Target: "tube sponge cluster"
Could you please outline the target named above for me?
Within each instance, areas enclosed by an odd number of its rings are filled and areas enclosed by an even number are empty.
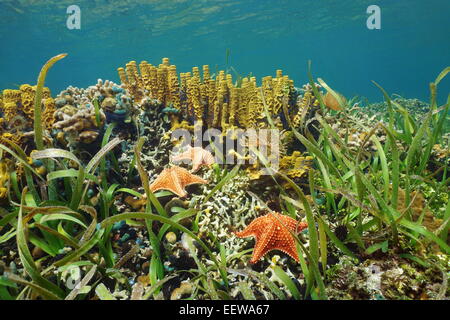
[[[246,77],[235,81],[231,75],[222,70],[215,77],[211,76],[209,66],[204,64],[201,75],[199,67],[193,67],[191,72],[177,74],[176,66],[170,64],[169,58],[163,58],[162,63],[157,66],[152,65],[143,60],[138,67],[136,61],[131,61],[124,67],[118,68],[118,73],[123,86],[129,91],[136,102],[146,97],[159,100],[163,105],[174,108],[191,122],[198,122],[209,127],[226,129],[235,128],[264,127],[268,125],[265,119],[264,101],[267,106],[269,115],[282,126],[282,105],[286,105],[289,115],[295,115],[298,110],[290,110],[296,108],[296,102],[297,92],[291,79],[280,70],[276,71],[276,77],[269,76],[262,78],[261,87],[257,85],[256,77]]]
[[[229,133],[234,137],[234,129],[241,128],[269,128],[272,121],[278,128],[288,129],[290,123],[296,128],[303,127],[319,108],[319,100],[315,97],[311,85],[306,85],[299,89],[294,86],[294,81],[284,74],[282,70],[276,70],[275,76],[267,76],[262,78],[259,86],[256,77],[251,76],[237,79],[233,79],[232,75],[222,70],[212,76],[209,66],[195,67],[189,72],[177,74],[177,69],[168,58],[163,58],[161,63],[156,66],[143,60],[139,65],[134,61],[130,61],[123,67],[118,68],[118,73],[122,84],[122,88],[126,89],[138,105],[147,100],[157,101],[156,105],[163,105],[163,112],[168,112],[171,116],[172,130],[179,128],[194,129],[189,123],[208,128],[220,128],[225,135]],[[292,178],[301,178],[311,167],[311,157],[302,156],[300,152],[293,150],[284,150],[282,142],[281,163],[281,170]],[[255,164],[249,171],[252,179],[259,179],[261,172],[259,165]],[[179,122],[181,117],[188,121]],[[246,155],[239,155],[244,159]]]

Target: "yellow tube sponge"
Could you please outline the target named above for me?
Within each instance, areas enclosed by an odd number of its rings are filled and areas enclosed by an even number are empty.
[[[126,70],[122,67],[120,67],[117,69],[118,73],[121,83],[127,86],[128,85],[128,81],[125,71]]]
[[[230,90],[230,97],[229,116],[229,125],[233,127],[235,126],[236,116],[236,110],[238,109],[239,103],[239,99],[240,89],[233,86]]]
[[[208,83],[210,79],[210,76],[209,65],[203,65],[203,81],[204,83]]]
[[[131,61],[126,64],[125,71],[126,76],[127,80],[126,87],[137,101],[140,101],[142,97],[142,81],[140,78],[137,67],[136,62],[137,61]],[[121,76],[122,71],[120,69],[119,73],[119,77],[123,77],[123,73]]]
[[[280,113],[284,104],[292,104],[292,98],[291,93],[295,91],[293,82],[288,76],[284,75],[281,69],[277,70],[275,77],[267,76],[262,79],[261,87],[258,87],[256,77],[246,77],[234,83],[232,75],[222,70],[218,71],[213,79],[210,75],[209,65],[202,65],[202,75],[198,67],[193,67],[191,72],[177,74],[176,66],[170,64],[169,58],[163,58],[161,64],[154,66],[143,60],[139,65],[139,72],[135,61],[128,62],[125,68],[118,68],[119,76],[122,82],[130,92],[136,102],[145,97],[156,99],[165,106],[172,106],[180,111],[181,116],[185,117],[190,121],[205,121],[209,127],[220,127],[225,128],[237,126],[247,128],[251,127],[260,128],[269,126],[263,106],[267,106],[269,114],[277,125],[283,125]]]
[[[34,104],[35,88],[28,84],[24,84],[20,86],[21,97],[22,109],[28,118],[32,120],[34,117]]]
[[[166,74],[164,68],[160,67],[158,68],[157,69],[157,88],[156,97],[160,102],[164,104],[166,99],[166,85],[167,81],[166,78]]]
[[[199,71],[197,67],[193,67],[192,72],[193,76],[189,79],[188,84],[187,92],[188,96],[188,113],[194,115],[196,121],[202,121],[203,117],[203,106],[201,100],[200,80],[200,76]]]
[[[286,173],[289,177],[294,178],[299,178],[312,168],[312,161],[314,159],[310,156],[303,156],[299,151],[295,151],[289,156],[285,156],[280,159],[280,170]]]
[[[3,104],[4,102],[3,108],[4,116],[6,121],[11,121],[16,114],[17,114],[21,100],[21,91],[19,90],[5,89],[3,92]]]
[[[180,89],[177,72],[176,67],[175,65],[171,65],[169,68],[168,78],[168,82],[169,92],[170,95],[168,103],[173,105],[176,109],[180,110],[181,107],[179,89]]]
[[[44,100],[44,104],[43,121],[47,130],[51,130],[52,127],[55,122],[55,118],[54,114],[56,110],[55,100],[53,98],[49,97]]]
[[[170,62],[169,58],[165,57],[166,58],[162,58],[162,63],[163,65],[168,67],[169,65],[170,67]]]
[[[8,194],[8,190],[9,174],[11,168],[7,161],[8,160],[0,160],[0,199],[4,199],[7,198]]]

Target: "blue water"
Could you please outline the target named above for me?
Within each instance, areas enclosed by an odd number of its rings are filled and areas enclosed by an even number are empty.
[[[52,56],[65,52],[69,55],[53,67],[49,73],[47,83],[54,95],[69,85],[84,87],[95,83],[98,78],[118,81],[116,69],[130,60],[146,60],[154,65],[160,63],[162,57],[169,57],[180,73],[189,71],[192,66],[210,65],[212,71],[226,67],[226,53],[229,48],[228,66],[233,66],[242,76],[251,73],[259,77],[272,74],[280,67],[300,86],[307,82],[307,61],[312,60],[313,76],[323,78],[331,87],[349,97],[356,95],[367,97],[371,101],[381,101],[383,96],[370,80],[375,80],[389,92],[429,101],[429,85],[444,68],[450,65],[450,0],[444,0],[200,0],[124,0],[120,1],[104,0],[0,0],[0,89],[13,88],[22,83],[35,83],[41,66]],[[66,26],[66,8],[74,3],[81,8],[81,30],[69,30]],[[370,30],[366,27],[367,7],[373,3],[381,7],[381,30]],[[440,101],[444,101],[450,91],[450,76],[439,85]]]

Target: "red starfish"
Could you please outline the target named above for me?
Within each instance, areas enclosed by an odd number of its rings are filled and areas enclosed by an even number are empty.
[[[164,169],[156,179],[150,186],[150,190],[153,192],[160,190],[168,190],[176,194],[180,197],[185,197],[187,194],[185,190],[185,186],[192,184],[205,184],[208,182],[198,176],[192,174],[187,170],[177,166],[172,167]]]
[[[208,151],[200,147],[193,147],[189,146],[189,149],[184,152],[184,153],[177,155],[172,158],[172,161],[177,162],[185,160],[192,160],[192,172],[196,172],[202,166],[209,166],[215,163],[214,156]]]
[[[241,232],[234,232],[237,237],[243,238],[252,236],[256,238],[256,242],[252,258],[249,262],[255,263],[266,254],[270,251],[275,250],[280,250],[292,257],[298,262],[299,260],[294,238],[289,231],[297,233],[308,227],[305,222],[300,222],[279,213],[273,212],[255,219]]]

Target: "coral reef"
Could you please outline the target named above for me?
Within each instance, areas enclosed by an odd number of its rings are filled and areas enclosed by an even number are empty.
[[[440,287],[439,283],[442,283],[442,273],[438,270],[434,268],[428,269],[412,264],[408,261],[397,256],[391,255],[382,260],[378,259],[368,259],[360,265],[356,265],[354,261],[342,256],[340,263],[334,266],[328,272],[330,284],[327,290],[330,299],[361,300],[381,300],[390,299],[413,300],[421,300],[436,299],[440,294]]]
[[[73,148],[78,143],[90,144],[97,140],[100,134],[100,131],[104,124],[106,117],[103,112],[99,112],[99,119],[98,119],[94,108],[85,106],[83,107],[66,104],[55,111],[54,116],[56,121],[52,126],[56,140],[61,144],[70,148]]]

